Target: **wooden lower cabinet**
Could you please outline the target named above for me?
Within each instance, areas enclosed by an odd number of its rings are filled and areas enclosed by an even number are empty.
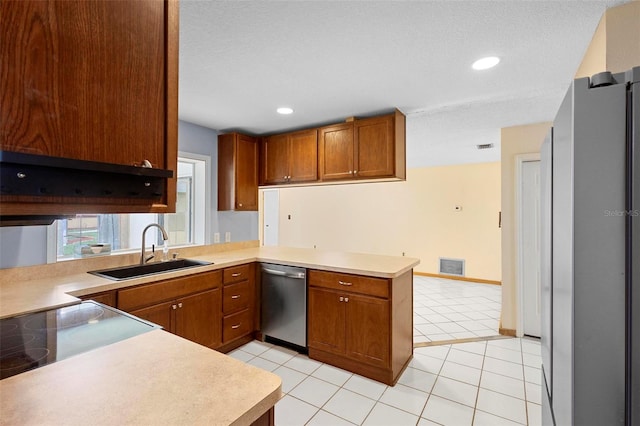
[[[165,330],[202,345],[214,348],[221,345],[221,330],[219,326],[221,319],[220,311],[221,297],[221,290],[217,288],[172,301],[159,304],[140,309],[128,311],[133,315],[162,326]]]
[[[309,274],[308,313],[308,345],[310,358],[334,365],[393,386],[412,357],[413,347],[412,270],[394,279],[383,279],[311,270]]]
[[[123,289],[118,291],[118,308],[161,326],[167,331],[208,347],[217,349],[222,343],[222,271],[214,271]]]
[[[99,303],[112,307],[116,307],[116,291],[106,291],[108,292],[103,292],[85,295],[80,297],[81,300],[92,300]]]

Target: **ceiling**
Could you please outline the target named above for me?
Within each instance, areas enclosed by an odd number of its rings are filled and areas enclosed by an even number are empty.
[[[351,116],[365,116],[398,108],[407,115],[407,166],[414,167],[475,162],[500,161],[500,128],[543,121],[551,121],[578,67],[605,8],[627,2],[623,0],[540,1],[508,0],[480,1],[206,1],[182,0],[180,4],[180,68],[179,119],[222,131],[236,130],[260,135],[342,121]],[[478,57],[499,56],[502,62],[491,70],[473,71],[470,66]],[[283,116],[275,112],[280,105],[294,108],[293,115]],[[475,145],[493,143],[494,149],[478,151]]]

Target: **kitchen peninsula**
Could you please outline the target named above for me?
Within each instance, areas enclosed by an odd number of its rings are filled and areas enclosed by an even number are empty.
[[[100,422],[107,423],[166,423],[249,424],[273,413],[271,409],[281,396],[280,379],[273,374],[242,363],[224,355],[161,330],[156,330],[0,381],[0,411],[4,412],[0,424],[18,421],[23,424]],[[78,303],[79,297],[102,292],[119,291],[126,288],[189,275],[228,269],[254,262],[280,263],[339,274],[353,274],[363,279],[370,277],[389,283],[390,294],[395,286],[404,288],[402,297],[396,297],[402,304],[402,314],[389,308],[392,315],[411,315],[412,268],[420,262],[413,258],[332,252],[319,250],[276,247],[257,247],[257,242],[239,245],[180,248],[180,256],[214,263],[184,270],[120,281],[113,281],[85,273],[91,270],[135,263],[136,255],[111,256],[29,267],[0,270],[0,319]],[[389,369],[396,376],[408,361],[394,356],[394,345],[404,346],[400,341],[409,341],[409,359],[412,352],[411,319],[390,341]]]

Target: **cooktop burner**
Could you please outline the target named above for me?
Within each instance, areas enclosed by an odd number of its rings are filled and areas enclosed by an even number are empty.
[[[108,307],[92,301],[85,301],[77,305],[0,320],[0,380],[5,378],[36,368],[100,347],[150,331],[159,327],[113,308]]]

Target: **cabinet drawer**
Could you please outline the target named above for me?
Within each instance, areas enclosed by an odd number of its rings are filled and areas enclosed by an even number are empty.
[[[222,275],[222,271],[214,271],[200,274],[182,277],[118,291],[118,308],[127,311],[138,308],[155,304],[217,287],[221,285]]]
[[[310,270],[308,275],[309,285],[313,286],[354,292],[378,297],[389,298],[389,280],[380,278],[367,277],[363,276],[314,270]]]
[[[247,309],[246,310],[224,317],[223,324],[223,344],[252,332],[252,319],[251,310]]]
[[[239,283],[223,286],[223,311],[225,315],[244,309],[249,307],[250,294],[249,281],[244,281]]]
[[[228,284],[241,281],[249,278],[250,270],[250,264],[240,265],[241,266],[232,267],[224,269],[223,274],[223,280],[224,284]]]

